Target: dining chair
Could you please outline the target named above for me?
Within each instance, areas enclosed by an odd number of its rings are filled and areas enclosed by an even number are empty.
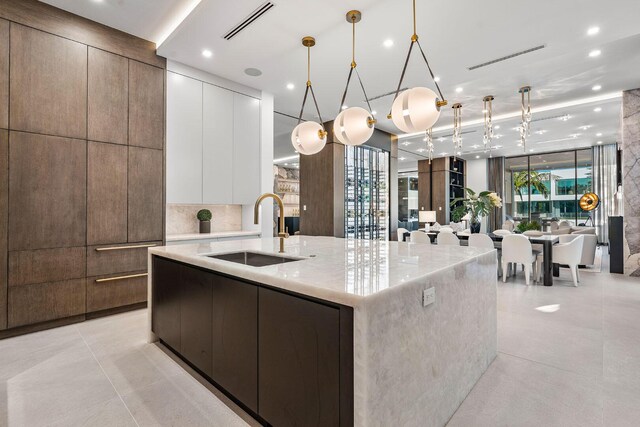
[[[440,245],[458,246],[460,245],[460,241],[459,239],[454,233],[450,232],[442,232],[442,231],[438,234],[437,239],[437,244]]]
[[[410,241],[413,243],[426,244],[430,244],[431,242],[429,235],[424,232],[420,231],[412,231],[410,237]]]
[[[453,228],[452,228],[448,226],[441,226],[439,230],[441,232],[447,232],[452,233],[454,232]]]
[[[405,228],[398,228],[397,231],[397,241],[400,242],[404,241],[404,234],[410,232]]]
[[[578,287],[579,277],[579,265],[581,261],[584,242],[584,236],[582,235],[577,236],[573,235],[561,235],[559,238],[559,243],[553,247],[552,258],[552,262],[568,266],[572,276],[574,286]],[[540,263],[541,261],[542,255],[541,254],[537,256]],[[538,277],[540,274],[538,271]]]
[[[533,252],[531,243],[526,236],[515,234],[503,236],[502,245],[502,272],[503,282],[506,282],[508,271],[508,267],[509,263],[522,264],[524,267],[526,285],[529,285],[531,276],[538,278],[537,272],[539,268],[538,254]],[[517,271],[517,267],[514,271]]]
[[[502,236],[514,234],[511,231],[503,229],[498,229],[500,230],[495,230],[494,229],[493,234],[498,235],[502,235]]]
[[[498,271],[498,276],[502,275],[501,274],[501,250],[498,248],[496,248],[496,243],[486,234],[471,234],[468,239],[468,246],[471,247],[483,248],[492,249],[497,249]]]

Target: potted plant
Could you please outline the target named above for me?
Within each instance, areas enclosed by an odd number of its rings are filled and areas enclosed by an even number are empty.
[[[465,197],[459,197],[452,200],[451,207],[455,207],[452,213],[453,220],[457,222],[469,213],[470,221],[470,228],[472,233],[479,233],[481,224],[480,221],[481,217],[486,216],[490,213],[491,209],[502,207],[502,199],[494,192],[484,191],[477,194],[472,190],[468,188],[464,188]]]
[[[199,221],[199,229],[200,233],[211,233],[211,224],[212,214],[210,210],[206,209],[202,209],[197,212],[197,218]]]

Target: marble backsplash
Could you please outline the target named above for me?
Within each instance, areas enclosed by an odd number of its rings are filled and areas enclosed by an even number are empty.
[[[166,235],[199,233],[199,223],[196,217],[197,212],[201,209],[209,209],[212,213],[211,228],[211,232],[237,231],[242,230],[242,205],[198,205],[168,204],[166,216]]]

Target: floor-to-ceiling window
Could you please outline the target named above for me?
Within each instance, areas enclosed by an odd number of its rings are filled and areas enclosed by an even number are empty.
[[[506,188],[509,189],[505,202],[507,215],[517,220],[525,219],[538,221],[544,224],[554,220],[566,220],[573,224],[582,224],[588,220],[589,214],[580,209],[578,202],[582,195],[591,191],[592,185],[592,170],[591,149],[515,157],[506,159],[505,164],[505,172]]]

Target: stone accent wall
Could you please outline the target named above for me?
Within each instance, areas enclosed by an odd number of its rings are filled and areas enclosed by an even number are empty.
[[[197,212],[201,209],[209,209],[212,213],[211,228],[211,232],[215,232],[238,231],[242,230],[242,205],[197,205],[167,204],[166,223],[166,235],[199,233],[199,223],[196,217]]]
[[[622,127],[623,141],[623,171],[624,210],[625,248],[625,274],[640,277],[640,89],[629,90],[623,93],[623,109],[622,113],[623,119]]]

